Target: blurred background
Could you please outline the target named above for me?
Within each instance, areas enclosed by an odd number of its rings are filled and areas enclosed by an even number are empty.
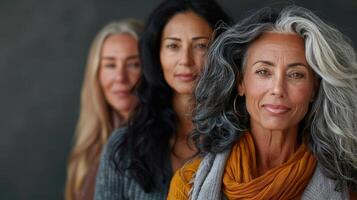
[[[109,21],[130,17],[144,20],[153,8],[159,4],[159,0],[56,0],[0,0],[0,135],[0,200],[62,200],[66,173],[66,163],[73,140],[73,134],[78,115],[80,91],[87,54],[91,42],[97,31]],[[357,0],[297,0],[287,2],[313,9],[321,17],[331,23],[351,39],[352,45],[356,48],[357,36]],[[250,0],[217,0],[235,20],[239,20],[249,12],[261,7],[284,3],[287,1]]]

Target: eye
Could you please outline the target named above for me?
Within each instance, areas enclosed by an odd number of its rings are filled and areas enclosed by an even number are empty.
[[[300,72],[292,72],[288,74],[288,77],[294,79],[303,79],[305,76],[305,74]]]
[[[117,66],[113,63],[107,63],[103,65],[105,68],[114,68]]]
[[[140,68],[141,65],[140,62],[130,62],[126,64],[126,67],[129,68]]]
[[[169,49],[175,50],[179,48],[179,45],[178,45],[174,43],[170,43],[165,46],[168,50]]]
[[[208,49],[208,45],[204,43],[198,43],[200,44],[196,44],[195,47],[195,48],[204,50]]]
[[[269,77],[267,76],[271,75],[269,71],[267,69],[263,68],[264,69],[258,69],[255,71],[255,75],[256,73],[258,76],[265,77]]]

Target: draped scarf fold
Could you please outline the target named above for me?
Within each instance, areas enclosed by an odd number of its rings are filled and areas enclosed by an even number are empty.
[[[223,193],[230,199],[300,199],[305,188],[314,172],[316,164],[316,160],[305,144],[301,144],[295,153],[283,164],[271,169],[262,175],[258,177],[258,167],[256,161],[256,154],[253,139],[251,134],[244,134],[237,145],[234,146],[226,165],[223,180]]]
[[[314,172],[316,165],[316,160],[311,152],[305,144],[301,144],[295,153],[284,163],[268,171],[264,174],[258,177],[258,170],[256,160],[256,154],[253,139],[250,133],[246,133],[239,139],[238,143],[233,146],[232,151],[228,151],[218,154],[208,154],[202,161],[194,177],[194,183],[189,196],[193,200],[217,200],[222,198],[222,191],[228,199],[272,199],[276,200],[283,199],[300,199]]]

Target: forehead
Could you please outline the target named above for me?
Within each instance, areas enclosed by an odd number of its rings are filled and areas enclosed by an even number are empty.
[[[203,35],[211,34],[213,30],[206,20],[197,14],[191,11],[188,12],[178,13],[171,18],[165,26],[163,32],[163,36],[170,35],[178,35],[183,33],[200,34],[205,34]]]
[[[137,42],[136,38],[130,34],[128,33],[114,33],[116,34],[111,34],[106,37],[103,43],[103,47],[105,45],[119,45],[117,44],[126,45],[131,45],[132,43],[136,44]]]
[[[299,62],[308,65],[305,55],[305,48],[304,41],[302,37],[296,34],[290,33],[282,33],[268,32],[263,34],[249,45],[248,49],[244,57],[244,70],[246,66],[259,61],[268,61],[277,64],[277,62],[283,61],[286,64]]]
[[[249,46],[248,50],[248,54],[252,54],[260,52],[266,54],[272,52],[270,53],[275,53],[279,52],[284,54],[293,53],[304,53],[305,52],[304,41],[302,37],[296,34],[288,33],[282,33],[266,32],[268,33],[263,33],[260,37]]]
[[[131,35],[127,33],[122,33],[118,34],[112,34],[107,37],[104,41],[102,45],[102,48],[101,53],[104,54],[116,54],[118,53],[123,54],[129,52],[134,52],[138,51],[138,44],[136,39]]]

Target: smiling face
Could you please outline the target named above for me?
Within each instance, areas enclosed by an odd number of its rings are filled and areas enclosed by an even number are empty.
[[[193,91],[195,81],[203,65],[203,61],[210,41],[211,35],[213,30],[207,22],[203,18],[192,12],[186,12],[177,14],[169,20],[164,29],[162,34],[160,52],[160,59],[165,80],[175,93],[184,94],[191,94]]]
[[[253,42],[248,49],[243,80],[239,87],[239,95],[245,95],[247,110],[250,116],[250,121],[251,129],[278,130],[288,130],[292,129],[297,130],[299,124],[306,114],[310,103],[314,96],[316,83],[316,79],[312,70],[305,58],[304,42],[301,37],[293,34],[269,33],[264,33],[257,41]]]
[[[137,102],[137,97],[133,94],[133,90],[140,77],[141,71],[140,63],[138,53],[138,47],[137,40],[132,36],[128,34],[115,34],[110,36],[104,41],[101,52],[99,71],[99,82],[106,100],[109,105],[122,117],[127,118],[128,114],[135,106]]]

